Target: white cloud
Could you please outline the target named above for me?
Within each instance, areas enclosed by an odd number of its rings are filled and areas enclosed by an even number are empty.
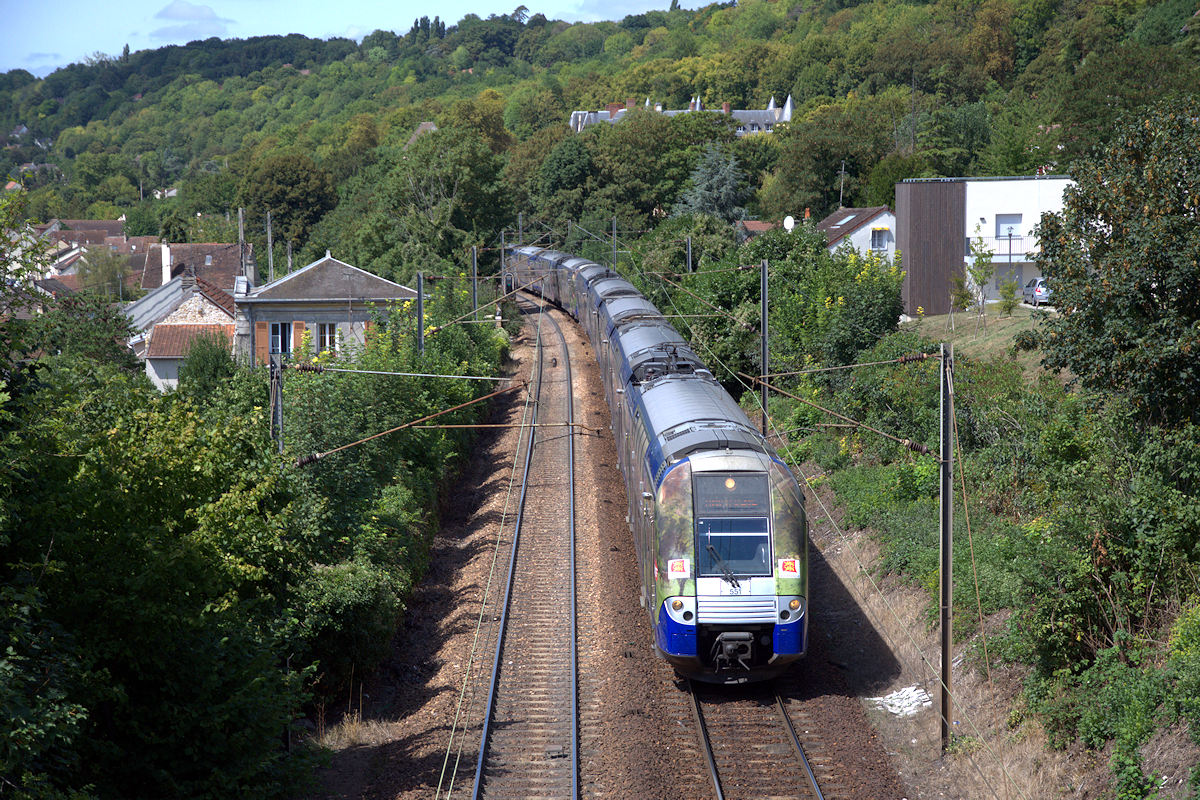
[[[162,19],[180,23],[162,27],[151,32],[150,36],[155,40],[167,42],[182,42],[217,37],[226,38],[229,33],[229,26],[234,20],[219,17],[210,6],[192,4],[186,0],[174,0],[154,15],[156,19]]]
[[[232,21],[218,17],[211,7],[202,5],[196,5],[184,0],[175,0],[159,11],[154,17],[161,19],[191,22],[212,22],[226,24]]]

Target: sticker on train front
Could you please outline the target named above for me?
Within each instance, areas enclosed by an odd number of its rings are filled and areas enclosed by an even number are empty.
[[[690,579],[690,563],[689,559],[683,558],[678,559],[671,559],[668,563],[668,579]]]
[[[782,574],[790,574],[794,575],[798,574],[798,559],[792,558],[790,559],[780,559],[778,563],[778,572]]]

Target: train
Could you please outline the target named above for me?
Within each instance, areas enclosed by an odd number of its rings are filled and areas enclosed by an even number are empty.
[[[522,245],[506,254],[504,270],[511,285],[539,295],[568,313],[587,333],[601,370],[619,467],[626,487],[627,511],[641,577],[640,602],[649,611],[655,649],[680,675],[705,682],[734,684],[770,679],[804,656],[808,641],[808,532],[804,495],[790,470],[685,339],[634,285],[607,267],[568,253]]]

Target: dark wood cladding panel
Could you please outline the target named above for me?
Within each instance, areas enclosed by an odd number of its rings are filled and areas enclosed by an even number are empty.
[[[919,306],[928,315],[949,313],[949,303],[952,275],[963,273],[965,240],[965,183],[961,181],[933,181],[896,184],[897,247],[901,253],[906,274],[903,291],[905,313],[915,316]]]

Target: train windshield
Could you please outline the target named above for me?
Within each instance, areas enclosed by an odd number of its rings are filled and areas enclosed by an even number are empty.
[[[698,572],[701,577],[724,576],[727,570],[735,576],[771,575],[771,547],[768,524],[770,498],[767,476],[759,474],[710,474],[694,475]]]
[[[770,548],[766,518],[703,518],[697,521],[697,553],[700,577],[724,576],[726,567],[734,576],[771,575]]]

